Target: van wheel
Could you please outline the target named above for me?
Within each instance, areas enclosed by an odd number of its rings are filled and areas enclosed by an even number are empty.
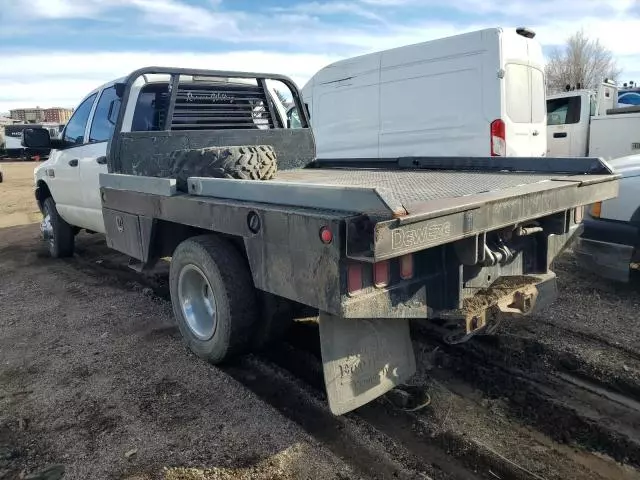
[[[54,201],[52,197],[47,197],[43,203],[43,219],[41,223],[41,230],[43,238],[47,243],[50,255],[54,258],[58,258],[69,257],[73,255],[75,238],[73,227],[66,222],[58,213]]]
[[[195,354],[213,364],[217,364],[246,350],[250,343],[251,329],[257,317],[257,296],[249,269],[245,260],[232,244],[214,234],[189,238],[178,245],[171,259],[170,268],[170,293],[175,317],[185,343]]]

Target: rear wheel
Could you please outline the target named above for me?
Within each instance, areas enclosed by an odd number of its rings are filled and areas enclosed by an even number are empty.
[[[41,230],[43,237],[47,244],[50,255],[54,258],[60,258],[72,256],[74,251],[74,243],[75,239],[74,232],[74,228],[70,225],[58,214],[55,203],[52,197],[47,197],[43,203],[43,219],[41,223]]]
[[[216,364],[245,351],[249,345],[251,330],[257,316],[257,297],[249,269],[244,259],[232,244],[215,235],[206,235],[191,238],[182,242],[177,248],[172,256],[170,268],[170,290],[174,314],[185,343],[194,353],[212,363]]]

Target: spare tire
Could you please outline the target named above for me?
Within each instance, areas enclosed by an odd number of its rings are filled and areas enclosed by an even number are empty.
[[[256,146],[236,146],[210,147],[199,149],[185,149],[172,152],[170,159],[171,171],[171,176],[177,180],[177,189],[183,191],[187,191],[187,177],[207,177],[252,180],[268,180],[274,178],[277,172],[277,161],[275,152],[272,146],[264,145]]]

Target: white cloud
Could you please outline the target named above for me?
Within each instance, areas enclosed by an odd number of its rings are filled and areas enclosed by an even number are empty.
[[[180,67],[277,73],[288,75],[301,87],[311,75],[324,66],[337,60],[337,56],[305,54],[286,54],[256,51],[214,54],[176,53],[114,52],[83,54],[68,52],[49,52],[45,54],[12,55],[4,56],[1,82],[3,87],[0,91],[0,111],[29,106],[49,107],[54,106],[73,107],[88,93],[102,84],[125,75],[143,66],[176,66]],[[45,79],[42,72],[48,72]]]
[[[232,0],[209,0],[201,6],[179,0],[0,0],[0,15],[12,17],[0,31],[0,36],[25,29],[19,22],[33,22],[45,25],[48,32],[66,25],[55,21],[62,19],[91,18],[102,21],[114,21],[127,7],[126,19],[117,18],[120,31],[131,25],[132,36],[126,40],[132,46],[128,52],[97,52],[93,53],[49,52],[41,55],[13,50],[3,53],[0,74],[0,112],[19,105],[72,106],[88,91],[103,82],[149,64],[260,71],[289,74],[300,86],[319,68],[337,59],[448,36],[489,26],[530,26],[537,32],[537,40],[544,45],[563,44],[566,37],[582,27],[593,37],[597,37],[618,56],[624,78],[640,80],[640,43],[632,41],[640,28],[640,18],[627,15],[631,8],[638,5],[637,0],[543,0],[529,1],[461,0],[444,4],[439,0],[317,0],[290,3],[288,7],[264,12],[238,11]],[[226,53],[146,53],[139,51],[133,34],[166,40],[170,35],[183,46],[196,41],[200,50],[208,42],[235,44],[236,50],[244,45],[244,50]],[[441,20],[429,16],[429,5],[456,10],[478,20],[473,24]],[[349,16],[351,21],[333,25],[331,18]],[[56,29],[55,35],[59,36],[65,33]]]

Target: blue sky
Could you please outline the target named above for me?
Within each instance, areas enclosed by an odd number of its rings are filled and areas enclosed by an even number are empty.
[[[301,86],[316,71],[325,65],[341,58],[487,27],[525,25],[534,29],[545,50],[562,43],[567,36],[582,27],[592,36],[598,38],[614,52],[623,71],[623,80],[640,80],[640,44],[637,39],[640,28],[640,0],[458,0],[450,2],[431,0],[149,0],[0,0],[0,112],[23,106],[75,106],[84,94],[104,82],[145,65],[156,64],[210,68],[262,71],[288,74]]]

